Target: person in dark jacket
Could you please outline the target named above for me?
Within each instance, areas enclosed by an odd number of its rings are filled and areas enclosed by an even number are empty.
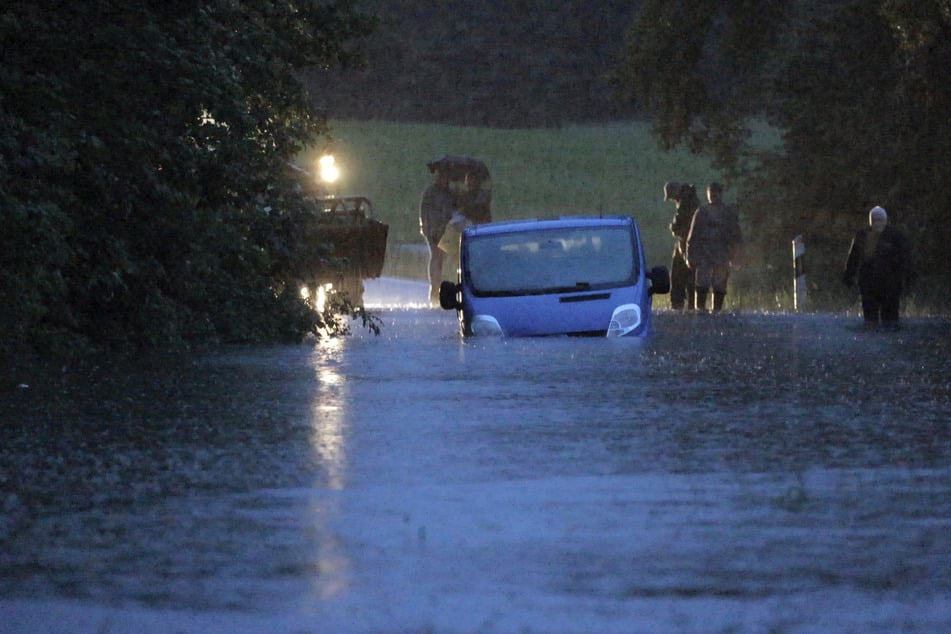
[[[670,276],[671,286],[670,295],[671,307],[676,310],[682,310],[685,306],[690,310],[695,309],[695,288],[693,272],[689,269],[685,256],[687,239],[693,214],[700,206],[695,187],[691,184],[672,182],[666,182],[664,188],[664,200],[674,200],[676,211],[669,228],[675,239],[674,249],[672,255]]]
[[[907,240],[901,232],[889,224],[886,210],[877,205],[869,211],[869,226],[858,231],[853,237],[843,275],[843,282],[850,287],[858,280],[865,326],[869,328],[898,329],[900,299],[903,288],[911,273],[910,250]]]
[[[723,309],[731,267],[736,264],[742,245],[742,236],[737,214],[732,206],[724,204],[722,198],[723,186],[715,182],[707,187],[707,196],[709,203],[699,207],[694,214],[687,239],[686,254],[687,263],[695,273],[695,298],[697,312],[706,312],[707,295],[712,287],[713,293],[713,311],[718,312]]]

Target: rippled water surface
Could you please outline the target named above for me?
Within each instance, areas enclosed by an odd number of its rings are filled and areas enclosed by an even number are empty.
[[[299,346],[233,348],[172,359],[150,357],[83,368],[18,369],[5,372],[0,454],[0,631],[591,632],[714,631],[948,631],[951,627],[951,328],[944,320],[910,320],[899,333],[861,332],[853,317],[740,314],[704,317],[658,311],[650,340],[556,339],[461,341],[452,314],[422,308],[383,308],[381,337],[357,330],[350,338]]]

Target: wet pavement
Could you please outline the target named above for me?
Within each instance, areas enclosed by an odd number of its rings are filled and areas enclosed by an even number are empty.
[[[235,632],[937,632],[951,629],[951,323],[941,320],[909,320],[899,333],[862,332],[854,316],[748,314],[697,316],[657,311],[654,336],[647,340],[555,339],[462,341],[452,313],[406,305],[400,298],[379,309],[384,332],[300,346],[233,348],[176,358],[149,357],[85,368],[25,369],[4,376],[0,467],[0,632]]]

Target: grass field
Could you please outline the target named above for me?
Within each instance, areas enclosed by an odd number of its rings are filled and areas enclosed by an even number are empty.
[[[334,151],[341,173],[336,193],[363,193],[372,199],[376,216],[390,225],[390,244],[423,244],[418,225],[418,206],[421,192],[432,181],[425,162],[445,153],[472,155],[486,162],[493,176],[493,217],[497,220],[597,213],[620,213],[634,216],[641,227],[650,264],[668,264],[672,241],[667,227],[675,211],[672,203],[662,201],[662,186],[669,179],[696,183],[699,189],[719,175],[706,162],[684,151],[660,152],[650,135],[647,124],[635,122],[550,129],[517,130],[470,128],[437,125],[342,121],[333,123]]]

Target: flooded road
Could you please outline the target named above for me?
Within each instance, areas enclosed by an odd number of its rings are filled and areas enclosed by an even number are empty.
[[[230,349],[175,359],[141,359],[127,366],[4,375],[0,461],[0,631],[5,632],[776,632],[937,632],[951,629],[951,323],[911,319],[899,333],[861,332],[854,316],[737,314],[705,317],[658,311],[650,340],[571,339],[462,341],[452,313],[428,309],[383,307],[381,337],[355,330],[353,337],[309,345]]]

